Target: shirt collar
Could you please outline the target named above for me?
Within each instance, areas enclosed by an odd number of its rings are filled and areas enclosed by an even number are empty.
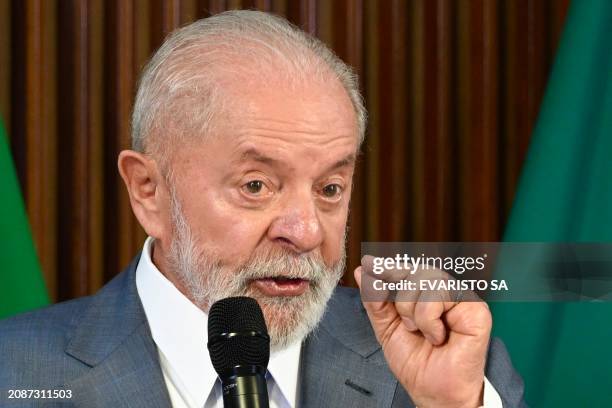
[[[268,370],[281,391],[286,400],[290,402],[291,406],[295,407],[297,403],[297,391],[301,346],[301,342],[296,342],[285,349],[271,353],[270,360],[268,366]]]
[[[188,392],[196,406],[203,406],[213,389],[217,376],[209,356],[206,345],[207,337],[207,315],[186,297],[161,273],[151,260],[153,238],[148,237],[144,244],[142,254],[136,272],[136,285],[151,331],[153,339]],[[288,348],[271,354],[268,370],[284,396],[295,407],[301,344],[298,342]]]

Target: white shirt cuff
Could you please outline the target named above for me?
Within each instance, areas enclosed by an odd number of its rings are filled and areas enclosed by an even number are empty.
[[[503,408],[502,400],[500,396],[493,386],[485,376],[484,380],[483,403],[483,408]]]

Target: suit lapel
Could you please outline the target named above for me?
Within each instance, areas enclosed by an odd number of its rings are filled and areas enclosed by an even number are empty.
[[[338,288],[328,305],[327,311],[318,329],[308,337],[304,344],[301,359],[299,407],[338,406],[355,408],[360,407],[394,407],[400,400],[407,407],[411,406],[410,400],[402,397],[404,393],[388,368],[381,349],[375,337],[365,311],[361,305],[358,291],[342,288]]]
[[[66,384],[66,389],[71,389],[74,395],[73,400],[76,406],[97,407],[171,407],[170,402],[159,364],[155,346],[150,338],[148,326],[143,324],[106,358],[99,364],[93,367],[85,375]]]
[[[139,256],[132,261],[129,267],[94,296],[72,332],[65,352],[90,368],[85,374],[66,383],[64,388],[73,392],[71,402],[76,406],[99,407],[118,406],[135,407],[171,407],[170,400],[160,367],[159,358],[136,288],[135,277]],[[323,406],[336,407],[411,407],[412,403],[389,370],[360,301],[358,291],[338,287],[328,306],[327,311],[318,329],[309,336],[304,344],[301,357],[298,406],[306,408]]]
[[[66,353],[91,368],[83,375],[68,382],[65,387],[73,392],[72,402],[77,406],[98,407],[118,406],[141,407],[171,407],[165,383],[162,375],[156,346],[153,341],[143,308],[137,293],[135,281],[135,272],[139,257],[136,258],[129,267],[93,297],[89,307],[83,315],[71,336]]]

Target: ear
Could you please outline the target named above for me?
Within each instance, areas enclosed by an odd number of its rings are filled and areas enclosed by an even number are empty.
[[[170,216],[169,209],[169,197],[165,189],[165,182],[156,162],[141,153],[130,150],[124,150],[118,156],[118,170],[126,186],[129,196],[132,209],[140,224],[149,236],[159,239],[164,239],[167,234]]]

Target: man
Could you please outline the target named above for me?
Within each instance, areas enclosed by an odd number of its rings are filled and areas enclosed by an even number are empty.
[[[3,361],[0,376],[2,404],[44,401],[7,399],[8,389],[63,390],[70,398],[44,400],[77,406],[184,407],[222,407],[219,384],[206,351],[206,312],[214,301],[229,296],[245,295],[255,297],[263,309],[271,339],[272,356],[267,375],[271,406],[388,407],[472,407],[503,402],[510,407],[522,404],[522,384],[499,340],[489,341],[491,317],[485,302],[361,303],[357,290],[335,287],[345,267],[345,236],[354,165],[365,130],[365,112],[353,73],[329,49],[280,18],[253,11],[232,11],[190,24],[169,37],[143,71],[133,113],[133,149],[121,152],[117,165],[127,188],[134,213],[149,236],[142,251],[129,267],[93,297],[73,301],[7,320],[1,324],[0,351]],[[354,272],[360,282],[361,269]]]

